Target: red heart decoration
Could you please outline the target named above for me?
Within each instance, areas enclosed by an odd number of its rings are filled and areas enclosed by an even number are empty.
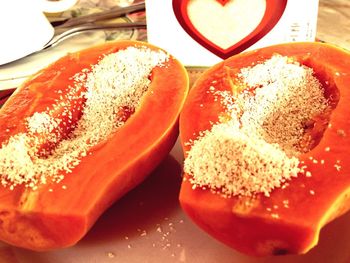
[[[199,31],[192,22],[188,13],[188,6],[191,0],[173,0],[172,4],[174,13],[178,21],[185,31],[195,40],[201,45],[210,51],[223,59],[224,59],[241,52],[255,43],[267,34],[277,23],[281,17],[285,9],[288,0],[266,0],[266,6],[265,11],[261,20],[252,32],[248,34],[228,48],[224,48],[212,42]],[[225,8],[227,3],[232,0],[215,0],[218,2]],[[253,10],[251,16],[254,16]]]
[[[217,2],[218,2],[224,6],[228,3],[227,2],[231,1],[229,0],[217,0]]]

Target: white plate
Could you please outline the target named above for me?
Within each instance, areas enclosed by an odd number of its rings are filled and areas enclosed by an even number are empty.
[[[25,79],[68,53],[78,51],[91,46],[103,43],[110,40],[116,40],[127,39],[138,40],[138,30],[127,29],[125,30],[112,30],[108,31],[98,30],[79,33],[61,41],[55,46],[37,53],[7,64],[0,65],[0,91],[17,87],[22,84]],[[125,22],[126,18],[115,19],[114,22]],[[24,43],[31,40],[23,40]]]

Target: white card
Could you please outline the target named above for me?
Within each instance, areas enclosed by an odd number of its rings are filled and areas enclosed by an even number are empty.
[[[318,0],[195,0],[146,0],[147,32],[149,42],[166,50],[187,66],[210,66],[230,56],[243,51],[281,43],[300,41],[315,41],[318,6]]]

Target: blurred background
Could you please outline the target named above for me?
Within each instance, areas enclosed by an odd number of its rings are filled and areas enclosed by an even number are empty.
[[[110,30],[101,30],[87,31],[77,34],[71,36],[58,43],[53,47],[14,62],[3,65],[0,65],[0,90],[11,89],[16,87],[22,83],[28,76],[36,72],[45,66],[51,63],[68,52],[73,52],[94,45],[109,41],[121,39],[128,39],[146,41],[147,37],[146,29],[112,29]],[[319,0],[319,8],[317,26],[317,39],[321,41],[332,43],[350,50],[350,0]],[[53,14],[47,14],[49,20],[54,26],[58,26],[70,18],[80,17],[86,15],[108,10],[118,7],[124,7],[143,2],[143,0],[79,0],[76,4],[65,12]],[[120,18],[112,19],[102,22],[105,24],[119,22],[146,22],[145,12],[141,11]],[[191,82],[196,79],[203,69],[199,68],[189,68]],[[164,25],[165,30],[167,25]]]
[[[319,10],[317,34],[318,38],[324,41],[335,43],[345,48],[350,49],[350,0],[319,0]],[[64,13],[59,17],[51,17],[50,19],[54,21],[70,17],[79,16],[108,9],[113,6],[117,5],[122,6],[127,6],[136,3],[142,2],[142,0],[79,0],[76,6],[75,6],[70,10]],[[141,17],[140,19],[145,19],[145,17]],[[110,36],[108,37],[112,38],[114,37]]]
[[[319,7],[319,11],[317,29],[317,37],[322,40],[327,42],[334,43],[346,49],[350,50],[350,0],[320,0]]]

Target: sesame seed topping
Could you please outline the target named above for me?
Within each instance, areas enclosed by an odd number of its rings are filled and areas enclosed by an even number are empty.
[[[118,114],[126,109],[131,109],[131,113],[138,108],[142,97],[148,89],[150,83],[149,76],[154,67],[163,65],[168,59],[168,55],[161,51],[153,51],[147,48],[137,47],[129,47],[114,53],[107,55],[89,69],[84,70],[73,76],[74,86],[69,86],[56,102],[44,112],[36,112],[26,119],[27,130],[12,136],[0,146],[0,166],[1,184],[6,187],[23,184],[34,189],[40,184],[44,184],[48,182],[59,182],[63,179],[65,174],[71,173],[81,160],[92,147],[103,141],[126,122]],[[50,151],[42,147],[47,143],[51,144],[55,147]],[[72,130],[67,138],[62,137],[63,130]],[[73,117],[77,115],[77,112],[82,112],[81,118]],[[54,112],[63,112],[57,117]],[[82,91],[82,87],[86,87],[86,91]]]
[[[289,208],[289,200],[284,200],[283,202],[283,206],[286,208]]]
[[[275,213],[272,213],[271,216],[272,218],[277,219],[279,218],[279,215]]]
[[[290,185],[288,183],[284,183],[281,187],[281,189],[285,189]]]
[[[322,114],[329,104],[324,96],[324,91],[319,81],[314,77],[312,69],[292,61],[288,58],[277,55],[264,62],[251,67],[241,69],[236,78],[240,81],[237,86],[247,86],[243,93],[233,94],[228,91],[215,91],[210,87],[210,91],[216,96],[221,96],[220,101],[225,107],[231,119],[222,121],[212,126],[211,130],[200,132],[200,136],[191,142],[191,147],[184,164],[184,171],[190,175],[189,179],[193,189],[209,187],[213,192],[226,197],[239,195],[250,196],[261,193],[269,197],[271,190],[284,186],[285,182],[304,170],[299,167],[300,162],[296,156],[309,150],[309,146],[303,143],[305,132],[305,125],[315,116]]]
[[[215,190],[221,189],[223,195],[245,195],[250,196],[256,193],[263,192],[266,196],[273,188],[281,186],[281,182],[297,175],[298,171],[298,160],[295,158],[288,158],[287,155],[274,144],[269,144],[260,138],[245,134],[240,131],[238,127],[234,127],[230,122],[212,126],[212,130],[195,142],[185,161],[185,172],[194,175],[190,180],[192,184],[193,188],[207,186]],[[207,160],[202,163],[197,160],[202,159]],[[210,165],[208,165],[208,160],[210,160]]]
[[[300,143],[305,131],[304,126],[311,118],[322,113],[328,106],[327,101],[324,96],[324,91],[318,79],[314,77],[312,69],[295,63],[290,63],[287,57],[278,56],[276,55],[269,60],[252,68],[243,68],[240,75],[249,87],[256,87],[254,96],[246,95],[242,94],[243,106],[243,114],[241,118],[242,126],[253,130],[270,143],[278,143],[282,149],[293,154],[305,151]]]
[[[338,136],[342,137],[346,137],[346,134],[344,130],[342,129],[338,129],[337,132]]]
[[[337,164],[334,165],[334,166],[337,171],[339,172],[341,169],[341,165]]]

